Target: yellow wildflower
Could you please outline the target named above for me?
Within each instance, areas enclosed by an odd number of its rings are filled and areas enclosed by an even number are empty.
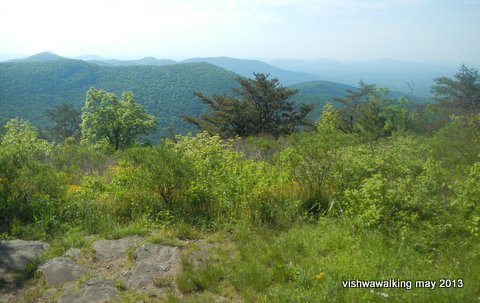
[[[81,186],[80,185],[72,184],[73,185],[69,185],[68,189],[68,193],[71,193],[77,191],[81,189]]]
[[[325,273],[323,272],[318,273],[316,276],[315,274],[315,279],[318,280],[320,280],[324,277]]]

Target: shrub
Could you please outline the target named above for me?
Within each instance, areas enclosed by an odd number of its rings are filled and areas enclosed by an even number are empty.
[[[244,220],[248,222],[260,222],[278,224],[285,222],[285,218],[294,219],[295,199],[287,199],[275,189],[292,184],[291,180],[286,172],[266,162],[247,159],[240,153],[232,148],[233,140],[224,141],[218,136],[210,136],[204,132],[195,136],[177,136],[177,141],[168,143],[186,159],[192,166],[193,172],[195,177],[187,194],[188,198],[182,208],[183,213],[201,221],[205,220],[209,222],[229,222],[237,220]]]
[[[41,229],[44,233],[48,233],[57,226],[62,210],[60,201],[66,188],[63,174],[55,170],[48,162],[52,146],[44,140],[38,139],[36,131],[28,122],[14,118],[8,122],[6,126],[7,131],[1,140],[0,152],[0,217],[5,225],[1,228],[8,230],[14,221],[23,224],[37,223],[36,227]]]

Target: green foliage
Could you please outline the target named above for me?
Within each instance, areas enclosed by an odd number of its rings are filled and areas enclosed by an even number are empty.
[[[396,137],[387,145],[380,146],[377,153],[373,156],[365,146],[351,147],[345,150],[342,159],[345,163],[342,170],[336,172],[336,180],[337,190],[332,203],[336,203],[334,210],[346,215],[364,226],[374,226],[381,225],[388,228],[396,228],[403,225],[409,225],[414,226],[423,222],[434,223],[435,219],[444,214],[449,209],[445,199],[449,192],[445,184],[445,173],[436,161],[428,157],[428,147],[412,137]]]
[[[439,102],[446,108],[448,112],[459,114],[476,114],[480,113],[480,77],[478,70],[462,65],[459,71],[455,76],[455,81],[447,77],[442,77],[435,79],[436,84],[432,88]]]
[[[82,109],[82,140],[87,143],[97,143],[106,140],[115,150],[122,149],[132,145],[138,135],[146,134],[155,127],[155,118],[145,111],[144,107],[134,101],[132,92],[124,92],[120,99],[112,93],[91,88],[87,93],[85,105]]]
[[[385,137],[391,136],[394,132],[408,130],[411,122],[412,113],[411,105],[407,102],[405,97],[401,97],[397,100],[387,98],[388,90],[378,88],[374,85],[368,85],[361,81],[357,90],[347,90],[347,95],[343,97],[334,97],[333,100],[341,105],[338,115],[338,128],[346,133],[354,133],[359,135],[372,145],[373,151],[373,142]]]
[[[289,98],[298,92],[279,85],[278,79],[268,79],[268,75],[255,73],[255,79],[236,78],[241,88],[232,90],[238,98],[224,94],[214,94],[211,98],[195,91],[196,96],[200,98],[201,102],[209,106],[211,111],[197,118],[185,116],[186,121],[211,134],[218,134],[224,137],[230,138],[237,135],[243,137],[262,134],[268,134],[278,137],[292,132],[310,124],[306,117],[314,107],[310,105],[303,105],[297,108]]]
[[[13,223],[25,224],[34,223],[37,230],[41,231],[40,237],[50,233],[57,223],[59,211],[59,201],[65,190],[64,175],[55,171],[49,164],[41,162],[48,159],[52,148],[50,144],[44,140],[38,139],[37,134],[27,121],[15,119],[8,122],[6,126],[7,131],[1,140],[0,149],[0,216],[2,224],[1,229],[9,230]],[[21,229],[16,229],[17,233],[22,233]]]
[[[334,193],[335,179],[333,178],[335,171],[341,170],[340,156],[342,152],[342,148],[346,143],[349,136],[336,129],[338,122],[337,115],[338,111],[329,105],[327,105],[322,113],[322,117],[317,124],[317,132],[298,134],[291,138],[292,143],[291,147],[287,148],[280,152],[277,158],[280,164],[288,168],[302,194],[302,210],[309,214],[318,215],[321,213],[326,213],[330,207],[331,198]]]
[[[460,206],[463,211],[463,218],[468,231],[475,236],[480,236],[480,184],[480,162],[476,162],[470,169],[468,177],[460,182],[456,182],[453,187],[454,192],[456,196],[452,203]]]
[[[93,175],[102,175],[112,163],[114,160],[94,146],[76,144],[72,138],[69,138],[62,143],[54,146],[51,155],[51,164],[58,170],[64,172],[67,176],[69,184],[74,185],[80,184],[84,176]]]
[[[204,132],[195,136],[180,136],[176,138],[177,142],[170,142],[178,152],[190,162],[194,171],[195,178],[192,182],[189,192],[189,202],[183,206],[182,212],[192,218],[199,217],[208,221],[215,220],[221,222],[228,222],[241,219],[250,222],[262,222],[282,225],[292,220],[291,212],[296,212],[298,202],[295,196],[288,196],[288,191],[292,185],[287,174],[281,170],[262,161],[256,161],[243,158],[243,155],[232,148],[233,141],[224,141],[218,136],[210,136]]]
[[[17,118],[9,121],[5,126],[6,132],[1,141],[2,151],[1,155],[3,164],[2,166],[7,167],[10,165],[16,168],[20,167],[26,163],[26,162],[47,157],[51,149],[51,145],[47,141],[39,139],[36,130],[26,121]]]
[[[63,103],[60,105],[56,106],[51,109],[47,110],[47,114],[50,119],[54,122],[54,126],[48,129],[52,136],[57,142],[61,142],[65,141],[68,137],[73,137],[75,141],[79,142],[81,131],[80,127],[81,121],[81,112],[75,108],[72,104]]]
[[[160,118],[158,128],[161,134],[165,135],[169,129],[182,133],[196,129],[181,120],[181,116],[185,114],[196,115],[206,111],[206,107],[196,101],[191,91],[201,91],[207,94],[218,92],[226,92],[237,85],[234,79],[236,75],[221,68],[205,63],[195,63],[175,64],[163,66],[130,66],[126,67],[106,66],[100,66],[79,60],[70,60],[65,59],[45,62],[18,62],[0,63],[0,90],[2,94],[0,98],[0,125],[5,124],[7,120],[18,116],[31,121],[33,125],[46,126],[52,126],[48,118],[45,114],[45,109],[65,103],[71,104],[76,108],[81,108],[85,101],[85,94],[91,86],[120,95],[125,90],[132,91],[137,101],[145,107],[149,113]]]
[[[457,172],[462,170],[478,161],[478,156],[480,153],[480,114],[467,117],[453,116],[450,117],[450,122],[440,129],[429,139],[429,143],[432,147],[432,153],[435,158],[442,163],[442,165],[453,172]]]

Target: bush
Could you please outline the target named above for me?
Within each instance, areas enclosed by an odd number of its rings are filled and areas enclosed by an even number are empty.
[[[66,189],[65,176],[53,168],[48,162],[52,146],[44,140],[38,139],[36,131],[25,120],[13,119],[6,124],[7,131],[1,141],[0,148],[0,216],[3,223],[2,230],[10,230],[14,221],[18,224],[27,224],[36,223],[36,227],[42,231],[41,235],[50,233],[57,228],[62,211],[61,200]]]
[[[285,171],[263,161],[245,159],[243,155],[232,148],[234,140],[224,141],[218,136],[210,136],[205,133],[194,136],[177,136],[177,141],[168,143],[190,163],[195,177],[187,194],[188,198],[182,208],[182,212],[195,220],[223,223],[239,220],[277,224],[284,224],[286,218],[295,219],[296,203],[291,194],[285,195],[276,189],[290,186],[292,180]]]
[[[398,227],[406,225],[414,226],[423,222],[433,224],[450,209],[446,198],[451,194],[445,183],[447,181],[445,172],[436,161],[428,157],[428,147],[419,145],[410,137],[400,137],[394,139],[380,149],[381,153],[368,156],[367,148],[365,147],[362,157],[362,147],[353,147],[345,156],[344,161],[350,165],[345,165],[345,170],[338,172],[337,184],[341,186],[335,196],[337,204],[336,212],[347,216],[363,226],[371,226]]]
[[[480,161],[471,166],[469,176],[461,182],[456,182],[453,187],[454,188],[455,198],[453,201],[453,205],[458,205],[463,211],[463,223],[471,234],[475,236],[480,236]]]

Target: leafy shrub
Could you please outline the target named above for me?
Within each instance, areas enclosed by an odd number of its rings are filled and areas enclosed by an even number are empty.
[[[187,194],[189,198],[182,208],[183,213],[201,220],[221,222],[228,222],[238,220],[244,220],[248,222],[260,222],[278,224],[285,221],[286,216],[292,219],[295,211],[295,202],[290,199],[284,199],[284,195],[275,190],[292,183],[287,173],[265,162],[245,159],[243,155],[232,148],[233,140],[224,141],[218,136],[210,136],[204,132],[195,136],[177,136],[177,141],[168,143],[191,163],[195,177]]]
[[[334,172],[341,169],[340,156],[342,152],[342,147],[347,143],[348,136],[344,134],[335,128],[335,121],[334,114],[329,111],[325,111],[322,115],[323,120],[317,124],[317,131],[313,133],[304,133],[295,135],[290,138],[292,146],[281,151],[277,158],[277,163],[287,169],[299,188],[301,188],[302,210],[309,214],[317,215],[327,212],[330,206],[330,200],[334,192]]]
[[[80,184],[82,178],[86,175],[101,175],[105,172],[109,165],[112,165],[114,159],[113,159],[94,147],[90,146],[76,144],[73,138],[68,138],[61,144],[57,145],[52,149],[51,160],[52,165],[57,169],[65,173],[69,180],[70,184]]]
[[[381,149],[382,153],[377,153],[368,157],[360,157],[361,149],[353,148],[352,151],[357,150],[360,154],[355,157],[348,156],[344,159],[351,160],[350,164],[343,172],[339,172],[339,178],[338,183],[342,185],[344,189],[336,194],[335,198],[338,203],[336,211],[346,215],[364,226],[375,226],[379,225],[394,227],[405,225],[414,225],[424,222],[434,223],[437,219],[449,209],[446,200],[450,192],[445,184],[445,173],[436,161],[424,155],[427,147],[418,146],[413,148],[412,138],[397,138],[397,139]]]
[[[478,162],[471,166],[469,176],[461,182],[455,183],[453,187],[454,188],[455,198],[453,201],[453,205],[459,205],[463,211],[463,217],[467,230],[473,235],[480,236],[480,162]]]
[[[24,224],[37,223],[36,227],[48,234],[57,227],[62,209],[59,203],[66,189],[63,173],[57,171],[47,163],[52,146],[44,140],[39,139],[35,130],[28,122],[14,118],[8,122],[6,126],[7,131],[1,140],[0,149],[0,217],[5,224],[4,229],[8,229],[14,221]]]

